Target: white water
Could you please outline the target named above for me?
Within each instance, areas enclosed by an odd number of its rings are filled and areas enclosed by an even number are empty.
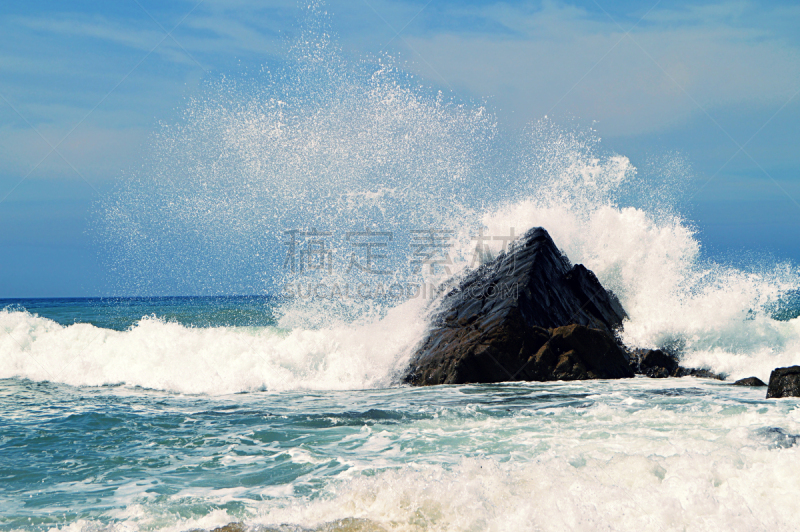
[[[800,489],[797,449],[776,451],[736,450],[732,441],[730,448],[711,450],[684,449],[679,455],[674,445],[666,456],[658,454],[586,451],[577,453],[573,462],[554,452],[533,463],[499,463],[492,460],[466,459],[451,471],[440,467],[412,467],[352,480],[336,499],[280,511],[271,509],[250,522],[269,524],[288,522],[317,526],[333,520],[356,516],[376,521],[387,530],[409,531],[422,530],[546,531],[651,530],[705,530],[712,531],[793,530],[795,517],[794,496]],[[215,524],[222,524],[229,516],[217,515]]]
[[[318,330],[232,327],[194,328],[146,317],[127,331],[115,331],[82,324],[64,326],[26,312],[1,310],[0,317],[0,378],[18,377],[77,385],[123,384],[184,393],[229,394],[243,391],[309,389],[328,390],[390,387],[425,327],[425,321],[419,318],[420,302],[412,301],[391,311],[382,321],[358,326],[342,326]]]
[[[165,499],[146,494],[147,483],[118,490],[118,505],[111,530],[207,530],[239,520],[251,528],[287,526],[280,529],[421,531],[636,530],[794,530],[796,526],[796,495],[800,490],[800,448],[763,431],[778,426],[788,435],[800,433],[800,414],[795,401],[764,401],[763,390],[733,388],[719,383],[687,378],[676,381],[639,378],[620,382],[540,383],[479,389],[471,387],[426,388],[413,404],[409,393],[392,395],[391,390],[339,397],[349,408],[397,408],[408,414],[426,414],[417,419],[329,429],[323,435],[308,427],[303,446],[291,448],[285,458],[296,465],[323,464],[332,461],[349,464],[347,470],[330,477],[316,477],[320,491],[312,497],[302,494],[312,477],[305,474],[285,483],[227,488],[187,487]],[[287,412],[342,411],[334,395],[316,394],[314,406],[292,396],[273,400],[285,402]],[[183,518],[176,510],[193,504],[245,500],[246,511],[215,510]],[[228,442],[251,441],[254,427],[244,425],[225,435]],[[98,525],[85,519],[62,529],[91,531]],[[249,396],[245,405],[274,409],[267,399]],[[231,460],[248,446],[228,447]],[[501,405],[510,405],[513,412],[504,414]]]
[[[669,190],[662,191],[668,200],[651,209],[619,206],[617,199],[627,188],[638,188],[636,170],[626,158],[616,155],[598,155],[599,141],[591,136],[577,137],[554,129],[544,120],[533,127],[530,135],[538,140],[539,164],[520,168],[520,175],[535,183],[536,191],[528,198],[506,204],[484,215],[483,222],[489,233],[500,234],[509,227],[544,226],[573,263],[582,263],[596,273],[601,282],[619,297],[629,317],[625,322],[623,338],[628,345],[651,348],[679,345],[685,366],[706,367],[736,378],[754,375],[766,380],[774,367],[800,363],[800,318],[777,322],[764,309],[765,305],[780,298],[781,294],[800,287],[800,277],[796,267],[786,264],[763,266],[748,272],[701,258],[701,243],[687,222],[669,207]]]
[[[455,270],[466,268],[474,247],[474,216],[480,216],[487,235],[508,235],[512,228],[517,236],[532,226],[544,226],[573,263],[582,263],[597,274],[602,283],[618,295],[629,317],[624,324],[623,338],[628,345],[642,347],[679,346],[684,365],[726,373],[733,379],[754,375],[766,381],[772,368],[800,363],[800,318],[776,322],[762,307],[800,284],[796,268],[784,264],[746,272],[701,258],[701,244],[685,220],[662,201],[657,209],[618,205],[618,198],[627,187],[637,187],[637,171],[625,157],[601,152],[599,141],[590,133],[567,133],[545,120],[528,129],[530,158],[520,161],[515,171],[518,183],[509,195],[516,198],[478,212],[470,209],[449,215],[451,220],[462,220],[453,253]],[[358,389],[389,386],[424,333],[427,299],[417,298],[394,308],[383,319],[384,309],[355,300],[319,301],[298,300],[283,309],[282,326],[290,330],[217,328],[196,329],[146,318],[128,332],[115,332],[84,325],[63,326],[21,312],[0,311],[0,348],[5,355],[0,362],[0,377],[14,376],[84,385],[121,383],[191,393],[219,393],[263,389]],[[349,304],[356,321],[349,324],[341,319]]]

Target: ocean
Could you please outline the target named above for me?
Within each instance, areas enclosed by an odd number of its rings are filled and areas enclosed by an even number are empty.
[[[694,378],[498,384],[410,388],[396,383],[412,339],[369,324],[338,329],[292,330],[278,328],[273,313],[276,302],[268,297],[3,300],[0,315],[0,527],[4,530],[210,530],[236,521],[251,530],[792,530],[796,524],[796,497],[800,490],[800,399],[766,400],[764,388],[734,387],[728,382]]]

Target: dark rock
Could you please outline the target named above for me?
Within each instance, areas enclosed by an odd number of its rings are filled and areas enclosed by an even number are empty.
[[[745,378],[735,381],[733,385],[743,386],[760,387],[768,386],[765,383],[756,377],[749,377]]]
[[[627,350],[628,361],[634,373],[645,375],[652,378],[659,378],[693,376],[699,378],[708,378],[720,380],[725,380],[725,375],[715,373],[708,369],[702,368],[687,368],[680,365],[676,355],[664,349],[647,349],[636,348]]]
[[[790,366],[792,367],[776,368],[771,373],[767,393],[767,398],[796,397],[800,396],[800,366]]]
[[[634,375],[620,347],[612,336],[603,331],[574,324],[553,329],[533,328],[526,332],[524,328],[497,327],[481,338],[481,343],[471,345],[460,344],[452,351],[440,350],[419,361],[407,375],[406,383],[417,385],[503,382],[504,381],[539,381],[626,378]]]
[[[671,376],[678,377],[690,376],[698,378],[706,378],[724,381],[726,378],[726,374],[718,374],[706,368],[688,368],[681,366],[679,366],[676,372]]]
[[[672,376],[676,373],[679,367],[678,361],[663,351],[658,349],[654,350],[646,350],[639,360],[640,373],[655,378],[664,378]]]
[[[633,376],[626,358],[614,337],[614,331],[620,327],[625,314],[617,299],[604,289],[592,272],[581,265],[572,267],[543,228],[534,228],[507,254],[502,254],[470,275],[444,296],[432,320],[432,329],[412,359],[405,382],[415,385],[504,382],[514,380],[570,380],[588,378],[620,378]]]
[[[552,329],[552,335],[529,361],[530,368],[521,368],[527,380],[573,380],[619,378],[627,378],[633,376],[622,350],[613,337],[602,331],[574,324]]]

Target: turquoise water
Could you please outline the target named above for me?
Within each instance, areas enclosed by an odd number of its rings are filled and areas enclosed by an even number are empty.
[[[409,351],[426,329],[413,302],[390,310],[381,321],[318,329],[280,328],[270,298],[194,298],[33,300],[4,302],[0,323],[0,530],[55,530],[209,530],[236,521],[251,530],[783,530],[794,530],[796,494],[800,493],[800,399],[765,400],[765,389],[735,387],[723,382],[691,378],[450,386],[410,388],[397,385]]]
[[[388,530],[468,530],[643,529],[791,530],[795,505],[783,506],[776,485],[788,496],[798,493],[800,418],[797,400],[766,401],[764,389],[739,388],[712,381],[694,379],[603,381],[572,383],[534,383],[322,392],[255,392],[216,396],[190,396],[123,386],[81,387],[11,378],[0,381],[1,529],[6,530],[162,530],[209,529],[235,520],[253,528],[286,525],[314,528],[351,517]]]

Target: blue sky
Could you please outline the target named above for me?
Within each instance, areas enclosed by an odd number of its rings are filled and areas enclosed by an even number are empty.
[[[607,148],[630,157],[635,166],[660,154],[679,153],[691,166],[693,178],[684,213],[695,223],[706,253],[734,261],[757,253],[800,263],[800,30],[800,6],[790,2],[558,2],[532,2],[339,0],[327,2],[333,30],[345,52],[359,56],[390,52],[432,87],[453,92],[457,98],[485,101],[504,127],[513,129],[546,115],[594,126]],[[281,60],[302,11],[294,1],[174,1],[122,0],[118,2],[78,1],[3,3],[0,12],[0,297],[82,296],[107,294],[108,278],[87,228],[94,203],[126,171],[141,164],[149,137],[161,122],[172,122],[202,82]]]

